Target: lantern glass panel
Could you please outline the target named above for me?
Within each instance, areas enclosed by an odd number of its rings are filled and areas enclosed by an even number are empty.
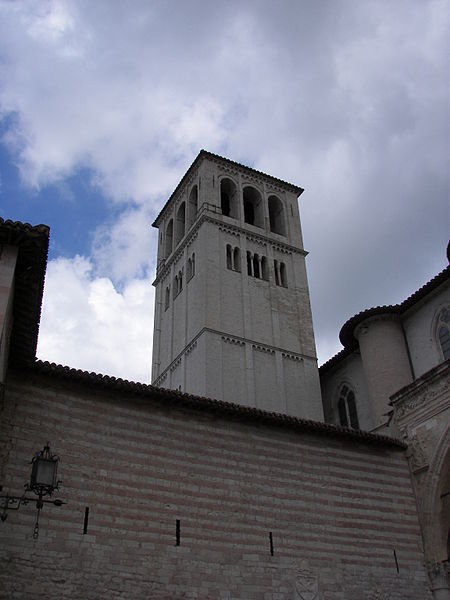
[[[56,478],[57,461],[39,458],[35,462],[36,467],[34,481],[32,484],[40,486],[54,486]]]

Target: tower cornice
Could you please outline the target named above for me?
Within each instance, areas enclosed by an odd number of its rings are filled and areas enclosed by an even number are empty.
[[[304,189],[300,187],[237,162],[202,149],[197,156],[173,192],[168,199],[153,223],[152,226],[157,228],[168,207],[179,194],[184,186],[191,180],[195,171],[204,159],[209,160],[224,167],[233,168],[245,174],[251,178],[255,177],[279,188],[293,192],[298,197],[303,193]]]
[[[155,279],[153,283],[154,286],[166,277],[172,264],[178,261],[183,254],[185,247],[189,245],[203,223],[208,222],[218,225],[220,229],[239,235],[244,235],[250,240],[269,245],[282,252],[299,254],[305,257],[309,254],[307,251],[279,240],[275,240],[268,235],[258,233],[236,225],[225,222],[205,212],[200,211],[200,216],[191,228],[185,237],[173,253],[167,259],[163,259],[157,267]]]

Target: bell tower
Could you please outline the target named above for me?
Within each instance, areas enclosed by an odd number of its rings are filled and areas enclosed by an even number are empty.
[[[303,192],[301,188],[232,161],[202,150],[192,164],[154,222],[159,231],[157,272],[154,284],[156,289],[152,377],[153,385],[313,420],[323,420],[323,414],[307,279],[297,198]]]

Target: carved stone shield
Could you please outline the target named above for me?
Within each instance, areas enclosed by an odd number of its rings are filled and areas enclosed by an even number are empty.
[[[295,600],[318,600],[319,588],[318,576],[309,570],[299,570],[296,577],[295,584]]]

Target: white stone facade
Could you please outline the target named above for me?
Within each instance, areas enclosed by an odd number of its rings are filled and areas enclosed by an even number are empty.
[[[158,264],[156,280],[155,322],[152,382],[158,386],[316,420],[323,420],[313,329],[297,198],[302,189],[237,164],[202,151],[154,223],[159,229]]]
[[[447,269],[399,305],[370,309],[350,319],[341,329],[341,340],[346,344],[346,348],[320,368],[322,396],[326,421],[342,425],[338,405],[342,386],[348,385],[354,392],[360,428],[370,431],[389,433],[390,414],[392,410],[390,403],[390,397],[445,361],[438,329],[443,325],[442,316],[448,319],[450,315],[450,287]]]

